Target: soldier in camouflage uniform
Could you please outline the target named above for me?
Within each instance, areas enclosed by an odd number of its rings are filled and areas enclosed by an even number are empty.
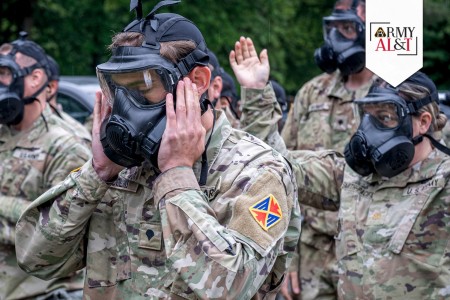
[[[160,101],[160,94],[166,99],[167,122],[157,158],[158,169],[148,158],[138,167],[124,169],[105,157],[100,140],[100,125],[108,110],[107,101],[114,101],[112,111],[124,100],[117,97],[109,98],[109,87],[103,86],[104,95],[98,94],[94,113],[93,158],[58,185],[36,199],[20,218],[17,227],[17,254],[21,267],[37,277],[50,278],[72,272],[86,266],[87,273],[84,290],[86,299],[247,299],[257,296],[269,299],[275,296],[289,264],[299,237],[300,225],[296,186],[288,163],[274,150],[258,139],[246,133],[233,130],[221,111],[214,114],[209,108],[202,116],[198,97],[206,91],[210,83],[210,74],[205,54],[206,49],[200,33],[193,23],[176,14],[156,14],[151,24],[160,24],[144,34],[124,31],[114,38],[112,59],[98,67],[99,77],[106,78],[102,71],[118,57],[114,53],[123,49],[129,53],[144,51],[161,51],[161,55],[168,55],[167,49],[177,56],[166,56],[173,64],[197,57],[194,66],[187,64],[189,72],[177,82],[175,114],[172,94],[164,90],[162,80],[151,71],[125,72],[126,76],[113,74],[115,84],[133,91],[125,80],[134,79],[132,84],[143,89],[147,102]],[[142,49],[143,42],[157,36],[158,47],[154,50]],[[154,58],[153,66],[162,58]],[[153,52],[142,58],[156,56]]]
[[[288,151],[276,128],[281,111],[270,86],[245,88],[243,95],[244,105],[242,122],[246,130],[262,133],[267,141],[290,159],[296,176],[300,202],[324,210],[339,211],[339,228],[336,238],[339,276],[338,299],[448,299],[450,295],[450,261],[449,257],[450,227],[446,226],[449,214],[450,188],[448,182],[450,175],[450,157],[438,151],[443,149],[431,138],[446,124],[446,117],[439,111],[435,85],[420,72],[412,76],[395,90],[388,90],[386,102],[400,95],[408,103],[419,103],[412,117],[411,136],[423,135],[423,140],[417,138],[413,158],[403,171],[390,177],[376,172],[363,176],[352,169],[340,153],[328,150],[320,151]],[[359,102],[362,108],[375,97],[383,94],[374,90],[374,94],[370,94]],[[239,82],[245,79],[239,69],[239,63],[233,66]],[[396,119],[384,117],[385,123]]]
[[[351,136],[355,131],[359,121],[355,117],[353,101],[366,95],[372,83],[376,76],[368,69],[354,69],[350,71],[338,69],[332,73],[324,73],[314,78],[308,82],[298,91],[282,132],[282,136],[289,150],[310,150],[333,149],[342,153]],[[337,214],[316,209],[305,205],[301,205],[303,223],[299,246],[300,254],[300,262],[299,271],[301,290],[300,298],[304,300],[315,299],[336,299],[336,291],[337,273],[334,240],[337,228]],[[337,1],[334,12],[345,10],[352,11],[349,1]],[[347,35],[356,34],[350,32],[348,21],[332,21],[338,23],[335,28],[344,28]],[[357,15],[353,13],[355,17],[365,20],[364,6],[361,0]],[[365,38],[363,32],[361,38]]]
[[[64,121],[63,123],[66,130],[81,138],[89,148],[92,141],[91,134],[87,129],[87,128],[68,114],[64,112],[57,102],[57,98],[59,82],[59,67],[57,63],[51,56],[47,56],[48,61],[49,65],[49,75],[48,73],[49,82],[50,94],[48,98],[48,102],[53,112]]]
[[[32,41],[19,40],[9,44],[4,44],[0,46],[0,178],[0,295],[0,299],[81,299],[83,283],[83,273],[68,274],[62,278],[55,278],[49,281],[41,280],[22,271],[17,264],[15,249],[15,226],[20,215],[34,199],[63,179],[75,168],[89,159],[90,150],[81,144],[80,140],[64,128],[62,121],[54,115],[46,104],[46,98],[49,92],[46,72],[48,68],[44,50]]]

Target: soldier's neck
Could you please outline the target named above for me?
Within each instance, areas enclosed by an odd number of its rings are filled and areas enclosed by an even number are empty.
[[[370,81],[373,75],[373,72],[366,68],[365,68],[360,72],[355,74],[351,74],[349,75],[345,84],[346,89],[351,90],[356,90],[360,88],[368,82]]]
[[[14,130],[19,131],[24,131],[32,127],[36,120],[39,118],[45,107],[45,104],[41,106],[41,101],[36,101],[32,103],[31,104],[25,105],[24,112],[24,116],[21,122],[16,125],[11,126]]]

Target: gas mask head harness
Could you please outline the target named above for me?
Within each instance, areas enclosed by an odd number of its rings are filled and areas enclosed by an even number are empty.
[[[103,92],[112,107],[111,115],[103,122],[101,130],[101,142],[106,156],[114,162],[127,168],[140,165],[146,158],[157,168],[157,156],[160,144],[166,125],[166,117],[165,98],[168,93],[172,93],[175,98],[177,84],[182,77],[186,76],[197,66],[207,66],[208,62],[207,48],[202,35],[198,29],[191,21],[177,14],[167,13],[154,14],[159,8],[177,3],[181,1],[160,1],[146,17],[142,18],[142,6],[140,0],[132,0],[130,4],[130,10],[136,10],[137,19],[126,26],[123,32],[142,34],[144,39],[142,45],[136,46],[120,46],[112,49],[112,55],[108,61],[97,66],[97,75]],[[197,47],[177,63],[173,62],[160,55],[161,43],[172,41],[192,41]],[[203,94],[201,98],[202,114],[206,111],[210,103]]]
[[[48,75],[48,64],[45,52],[40,46],[32,41],[26,40],[27,32],[20,32],[20,38],[10,44],[12,48],[8,55],[0,54],[0,124],[15,125],[22,121],[24,114],[24,106],[37,100],[37,96],[44,90],[48,83],[44,83],[34,94],[24,99],[24,90],[25,86],[24,79],[27,75],[31,74],[34,69],[43,68]],[[36,60],[35,64],[23,68],[17,64],[15,57],[18,52]]]
[[[399,90],[389,85],[385,87],[373,86],[366,97],[354,102],[358,107],[361,122],[358,129],[346,147],[344,153],[347,164],[357,173],[363,176],[375,173],[385,177],[393,177],[408,168],[415,154],[415,145],[423,140],[423,135],[413,136],[412,116],[417,116],[422,107],[435,101],[438,105],[438,95],[434,84],[423,72],[417,72],[405,81],[416,85],[426,87],[430,92],[426,97],[417,100],[407,101],[400,95]],[[435,147],[447,154],[450,150],[435,140],[432,136],[425,134]]]
[[[331,73],[338,69],[345,76],[359,72],[363,70],[365,66],[365,25],[356,12],[357,0],[354,0],[351,8],[346,10],[338,9],[334,9],[331,15],[323,18],[323,26],[324,44],[319,48],[315,50],[314,54],[315,62],[324,72]]]

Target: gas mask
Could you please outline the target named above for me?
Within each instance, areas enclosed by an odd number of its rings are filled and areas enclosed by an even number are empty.
[[[19,123],[23,119],[24,105],[22,99],[24,87],[24,76],[21,76],[21,69],[15,62],[12,56],[8,55],[0,55],[0,124],[10,124],[14,125]]]
[[[0,55],[0,124],[15,125],[21,122],[23,118],[25,105],[29,104],[36,100],[37,95],[39,95],[47,85],[46,83],[32,95],[23,99],[24,91],[24,78],[34,70],[38,68],[44,68],[46,71],[47,63],[44,52],[41,47],[31,41],[25,40],[27,34],[21,31],[21,38],[11,43],[12,47],[11,52],[6,55]],[[18,51],[28,56],[36,59],[37,63],[29,67],[21,68],[15,61],[15,56]]]
[[[137,18],[125,28],[123,32],[138,32],[143,34],[145,40],[141,46],[121,46],[113,49],[111,58],[107,62],[97,66],[97,73],[102,91],[112,108],[111,115],[103,123],[101,129],[101,142],[106,156],[114,162],[127,168],[140,165],[146,158],[157,168],[157,158],[159,147],[166,125],[166,115],[165,98],[168,93],[175,95],[177,84],[182,77],[188,75],[195,66],[208,66],[208,56],[206,52],[206,45],[201,34],[193,23],[181,16],[169,13],[153,14],[158,8],[168,4],[178,3],[180,1],[161,1],[145,19],[140,14],[140,1],[136,1]],[[160,55],[161,41],[192,40],[198,47],[177,63],[173,63]],[[209,102],[202,94],[201,102],[202,113],[206,111]]]
[[[324,71],[328,73],[333,73],[337,68],[345,76],[362,71],[365,66],[365,27],[363,22],[357,15],[354,9],[348,10],[334,10],[331,16],[323,17],[323,24],[324,44],[319,48],[315,50],[314,56],[316,64]]]
[[[359,127],[346,147],[344,153],[347,164],[356,172],[364,177],[374,172],[385,177],[393,177],[408,168],[415,154],[415,145],[421,142],[423,138],[422,136],[413,137],[412,115],[416,115],[420,108],[434,101],[435,95],[429,96],[423,99],[407,102],[403,99],[393,87],[384,88],[378,87],[372,89],[366,97],[360,100],[356,100],[355,103],[358,107],[361,122]],[[432,137],[424,135],[431,139]]]

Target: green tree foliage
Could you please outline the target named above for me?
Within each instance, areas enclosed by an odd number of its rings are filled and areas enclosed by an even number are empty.
[[[270,57],[272,77],[281,83],[292,96],[305,82],[321,72],[314,62],[313,54],[315,49],[322,44],[322,17],[329,14],[335,1],[331,0],[320,1],[314,0],[254,0],[250,1],[230,0],[183,0],[181,4],[162,9],[162,12],[175,12],[183,15],[195,22],[204,35],[209,48],[215,52],[226,71],[231,72],[228,60],[229,51],[234,47],[234,43],[241,36],[248,36],[252,38],[258,50],[267,49]],[[108,57],[107,47],[113,34],[122,30],[124,26],[135,18],[134,12],[129,12],[129,0],[2,0],[0,15],[0,43],[14,40],[21,29],[30,32],[30,38],[41,44],[60,64],[62,75],[95,75],[95,65],[105,61]],[[450,89],[450,58],[447,53],[450,48],[450,0],[424,0],[424,71],[431,75],[440,89]],[[157,0],[144,0],[144,14],[148,13]]]
[[[428,74],[435,82],[438,88],[444,90],[450,90],[450,58],[449,54],[450,48],[450,0],[424,0],[424,56],[423,71]]]

